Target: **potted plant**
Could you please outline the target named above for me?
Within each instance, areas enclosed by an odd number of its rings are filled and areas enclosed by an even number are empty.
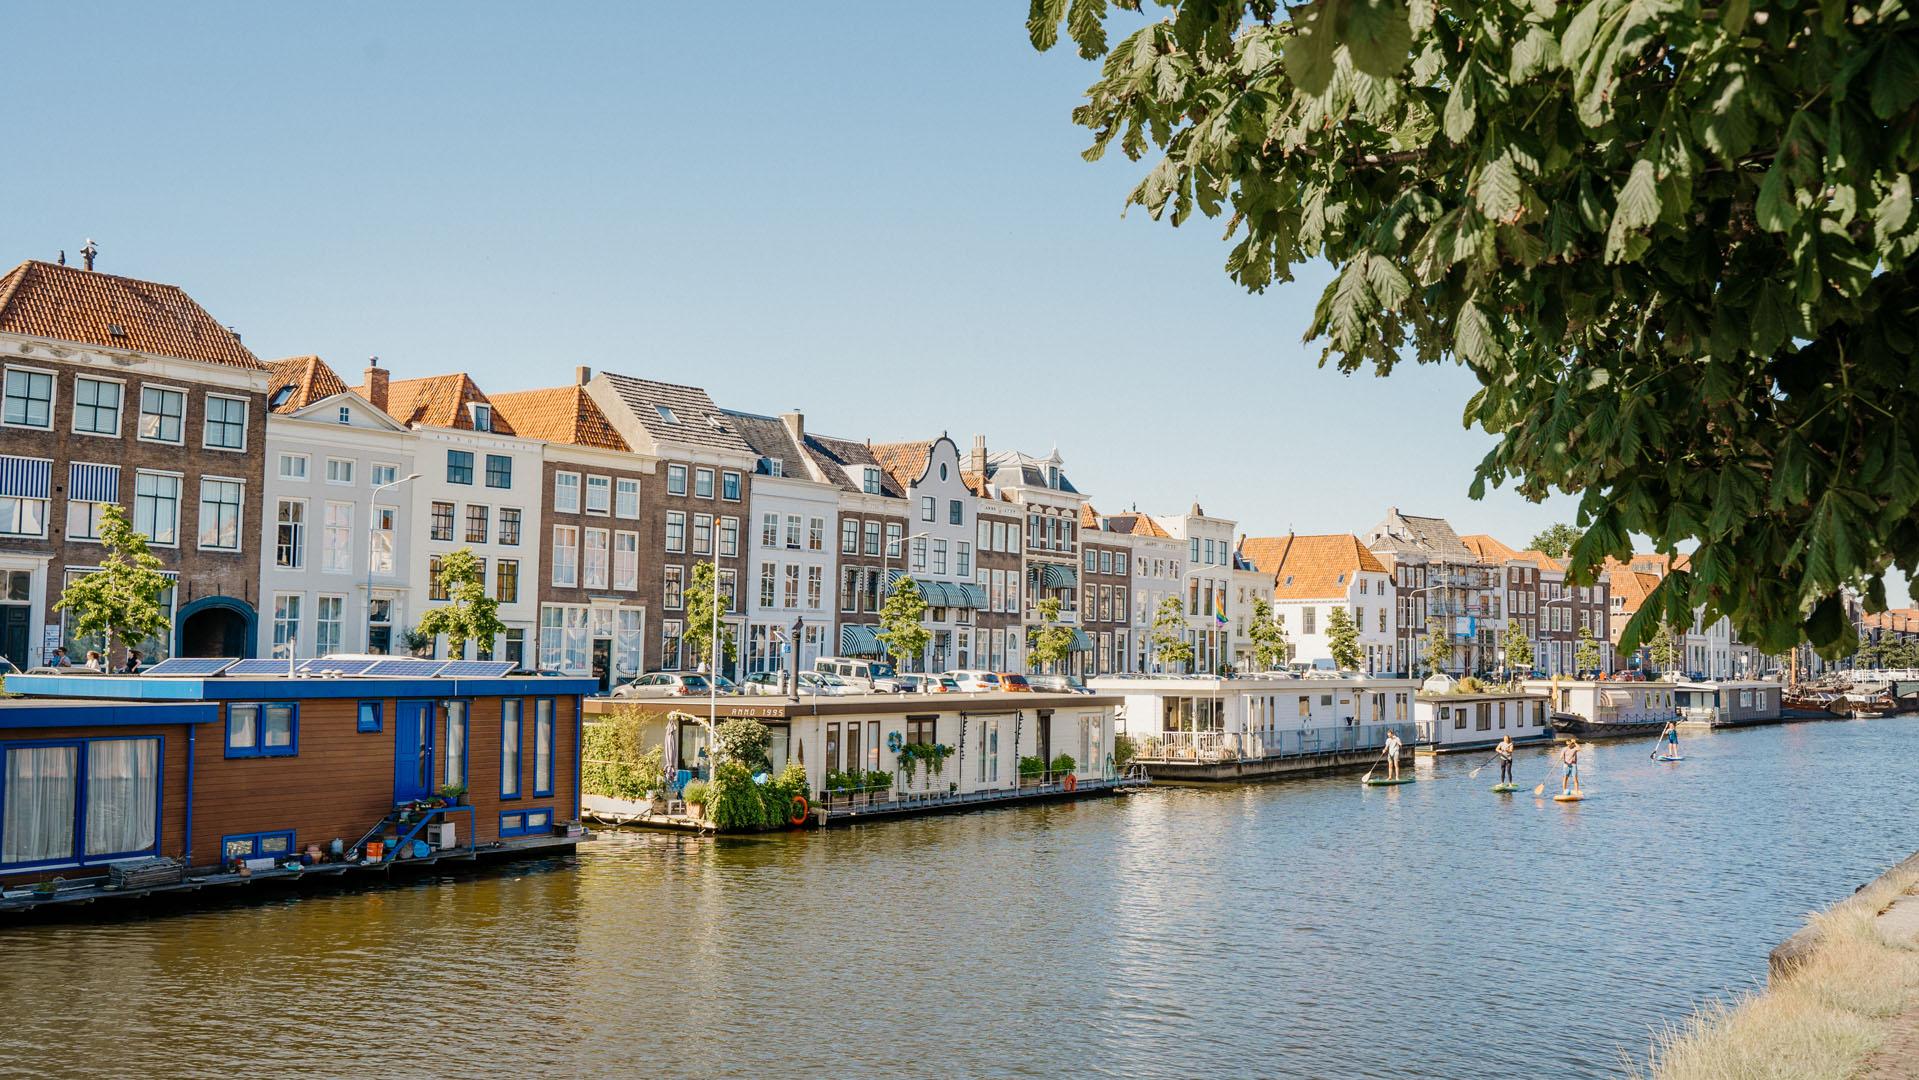
[[[459,806],[468,789],[465,784],[457,783],[443,784],[437,789],[437,793],[447,806]]]
[[[709,793],[709,786],[705,781],[695,780],[687,782],[682,792],[682,797],[687,807],[688,816],[703,820],[705,816],[704,812]]]

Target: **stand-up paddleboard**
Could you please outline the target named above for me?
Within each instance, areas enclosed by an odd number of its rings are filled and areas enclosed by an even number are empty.
[[[1672,756],[1659,755],[1655,757],[1655,760],[1665,762],[1675,762],[1684,760],[1684,755]]]
[[[1501,783],[1492,786],[1490,790],[1499,793],[1509,793],[1519,791],[1519,785],[1512,783]]]
[[[1561,794],[1553,796],[1553,801],[1561,803],[1582,801],[1584,798],[1583,792],[1576,792],[1569,794]]]
[[[1414,777],[1402,777],[1397,779],[1387,778],[1377,778],[1363,779],[1362,783],[1368,786],[1387,786],[1408,784],[1416,781]]]

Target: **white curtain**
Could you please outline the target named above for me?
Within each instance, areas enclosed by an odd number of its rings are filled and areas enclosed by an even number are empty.
[[[535,791],[551,793],[553,789],[553,702],[546,700],[536,702]]]
[[[85,855],[92,856],[142,851],[152,848],[155,842],[159,773],[159,740],[154,738],[99,740],[88,745]]]
[[[20,747],[7,751],[5,763],[5,802],[0,817],[0,864],[48,861],[72,857],[77,790],[78,747],[72,746]]]

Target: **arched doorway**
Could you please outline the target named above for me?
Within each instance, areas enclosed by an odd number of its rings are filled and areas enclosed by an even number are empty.
[[[256,616],[253,607],[245,601],[230,597],[213,596],[200,598],[182,606],[176,617],[175,655],[186,657],[225,657],[248,658],[255,656],[255,634]]]

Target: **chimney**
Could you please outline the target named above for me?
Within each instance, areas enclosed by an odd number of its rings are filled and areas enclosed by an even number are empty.
[[[584,386],[591,380],[592,374],[590,367],[586,366],[576,366],[575,371],[576,386]]]
[[[368,401],[375,407],[383,411],[387,410],[389,372],[379,366],[379,357],[375,355],[369,357],[368,365],[364,373],[363,383]]]
[[[98,250],[93,240],[90,237],[80,251],[84,261],[84,269],[91,272],[94,268],[95,259]]]
[[[986,471],[987,452],[985,435],[976,433],[973,437],[971,450],[969,456],[969,471],[984,478]]]
[[[780,418],[794,443],[803,450],[805,441],[805,433],[803,412],[797,410],[781,413]]]

